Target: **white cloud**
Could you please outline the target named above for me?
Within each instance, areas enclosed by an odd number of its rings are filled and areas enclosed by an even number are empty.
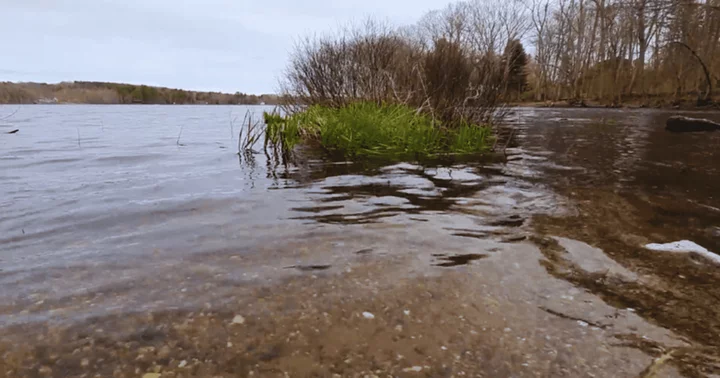
[[[0,80],[56,82],[70,80],[88,80],[142,83],[192,89],[234,92],[264,93],[274,91],[294,41],[305,35],[326,32],[345,24],[373,17],[399,24],[412,23],[429,10],[444,7],[449,0],[347,0],[343,1],[317,0],[298,1],[162,0],[0,0],[0,30],[4,52],[0,64]]]

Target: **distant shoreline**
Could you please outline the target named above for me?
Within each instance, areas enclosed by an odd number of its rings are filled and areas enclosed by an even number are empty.
[[[573,103],[563,100],[564,101],[528,102],[516,102],[507,104],[508,107],[513,108],[517,107],[534,108],[571,109],[626,109],[630,110],[641,109],[673,110],[720,111],[720,104],[715,103],[704,106],[698,106],[696,102],[690,100],[686,100],[673,102],[663,102],[650,105],[635,101],[630,101],[616,105],[592,101],[587,101],[581,104]]]
[[[77,81],[54,84],[0,82],[0,104],[17,105],[23,105],[36,104],[40,105],[59,104],[119,105],[230,105],[274,105],[278,103],[279,96],[272,94],[253,95],[238,92],[234,94],[215,92],[190,91],[170,88],[118,83],[98,82],[83,82]]]
[[[200,104],[196,103],[176,104],[155,104],[147,103],[149,104],[141,103],[109,103],[105,104],[101,103],[81,103],[59,102],[57,103],[48,104],[40,103],[0,103],[0,106],[8,106],[10,107],[15,106],[19,107],[26,106],[77,106],[81,105],[86,106],[166,106],[170,107],[175,106],[210,106],[208,107],[217,106],[265,106],[269,107],[278,106],[278,104],[232,104],[234,103],[226,104]]]

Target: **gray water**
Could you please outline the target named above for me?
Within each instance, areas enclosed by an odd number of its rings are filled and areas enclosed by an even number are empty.
[[[173,280],[207,283],[207,276],[193,277],[192,266],[209,255],[237,254],[252,256],[270,248],[280,256],[293,238],[301,240],[316,230],[384,221],[402,224],[426,222],[420,215],[438,215],[440,220],[452,214],[451,207],[469,202],[480,191],[498,200],[486,204],[489,225],[498,217],[507,217],[527,206],[550,210],[555,200],[522,181],[509,183],[513,174],[505,174],[503,165],[472,168],[464,163],[453,167],[423,167],[390,163],[358,164],[325,161],[319,156],[301,151],[294,165],[262,152],[237,155],[237,142],[240,123],[248,111],[257,118],[269,107],[145,106],[29,106],[21,108],[5,126],[21,130],[16,134],[2,136],[0,190],[4,194],[0,203],[0,263],[0,302],[8,303],[9,319],[0,317],[0,323],[48,319],[46,311],[39,311],[36,317],[17,317],[13,310],[37,300],[63,302],[98,293],[124,293],[115,303],[98,306],[100,314],[118,306],[124,311],[180,306],[193,306],[208,299],[175,299],[167,291],[175,289]],[[207,269],[223,273],[223,279],[240,282],[271,279],[262,265],[227,271],[220,263]],[[96,309],[66,313],[69,318],[96,316]],[[136,283],[155,279],[165,273],[174,277],[162,283],[153,282],[139,288]],[[270,270],[281,269],[292,262],[279,263]],[[461,218],[459,228],[473,224]],[[212,293],[222,297],[222,286]]]
[[[34,324],[71,326],[136,314],[233,309],[240,297],[255,304],[263,302],[269,289],[279,301],[306,293],[287,289],[288,281],[324,277],[302,288],[312,290],[372,263],[371,274],[381,275],[355,289],[336,289],[347,298],[381,282],[393,286],[421,277],[457,277],[458,272],[481,274],[471,282],[493,292],[498,303],[522,310],[506,312],[509,330],[533,326],[537,316],[529,308],[581,309],[583,305],[562,303],[579,290],[593,294],[585,302],[621,310],[631,306],[646,323],[634,327],[656,327],[714,349],[720,327],[715,304],[717,274],[703,262],[644,252],[643,243],[690,239],[716,252],[720,247],[720,140],[717,134],[672,135],[662,130],[668,111],[518,109],[508,119],[504,135],[512,135],[508,150],[498,156],[426,162],[330,161],[317,151],[299,148],[290,161],[264,151],[261,144],[251,153],[237,155],[239,125],[247,111],[259,118],[268,107],[218,106],[24,106],[0,125],[0,325],[24,336]],[[596,281],[593,274],[614,271],[639,282]],[[568,255],[556,255],[541,238],[561,237]],[[701,358],[677,365],[679,369],[720,369]],[[447,311],[445,301],[427,302],[425,310]],[[339,302],[318,298],[316,305],[338,306]],[[682,315],[685,308],[702,315],[694,320]],[[0,105],[0,119],[17,107]],[[406,297],[426,295],[407,289]],[[260,293],[241,294],[255,286]],[[567,338],[589,342],[587,336]],[[658,334],[653,328],[644,335]]]
[[[78,106],[24,107],[10,122],[21,131],[14,135],[2,135],[2,173],[0,190],[4,193],[0,223],[6,251],[20,253],[3,257],[12,261],[22,259],[25,265],[36,259],[52,266],[58,259],[46,259],[45,254],[50,253],[64,261],[83,258],[87,255],[132,254],[132,247],[154,239],[158,248],[183,245],[182,229],[172,238],[153,227],[193,211],[221,207],[242,198],[253,202],[253,187],[258,192],[281,183],[269,181],[260,173],[242,168],[237,155],[237,135],[231,135],[230,119],[249,111],[261,114],[263,108],[230,107]],[[137,240],[139,228],[151,238]]]

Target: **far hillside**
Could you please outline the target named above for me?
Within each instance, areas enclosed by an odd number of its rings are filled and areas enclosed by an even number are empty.
[[[92,104],[239,104],[252,105],[277,103],[277,97],[273,95],[253,95],[237,92],[233,94],[214,92],[199,92],[151,86],[100,82],[81,82],[76,81],[56,84],[34,83],[22,83],[0,82],[0,104],[67,103]]]

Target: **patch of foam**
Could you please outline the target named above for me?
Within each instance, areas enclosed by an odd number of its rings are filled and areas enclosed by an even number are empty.
[[[421,166],[403,162],[398,164],[393,165],[382,168],[382,171],[415,171],[422,170]]]
[[[479,181],[483,178],[472,172],[469,168],[461,167],[456,167],[450,168],[443,167],[432,170],[427,170],[425,173],[434,177],[435,179],[447,181]]]
[[[406,189],[399,190],[400,194],[401,193],[423,197],[427,198],[438,197],[442,196],[442,191],[435,189],[411,188]]]
[[[368,203],[375,205],[388,206],[399,206],[407,204],[410,202],[409,200],[404,198],[391,196],[386,196],[382,197],[373,197],[368,199]]]
[[[717,264],[720,264],[720,256],[693,242],[686,240],[664,244],[649,244],[644,247],[654,251],[689,253],[695,253],[704,257],[712,261]]]

